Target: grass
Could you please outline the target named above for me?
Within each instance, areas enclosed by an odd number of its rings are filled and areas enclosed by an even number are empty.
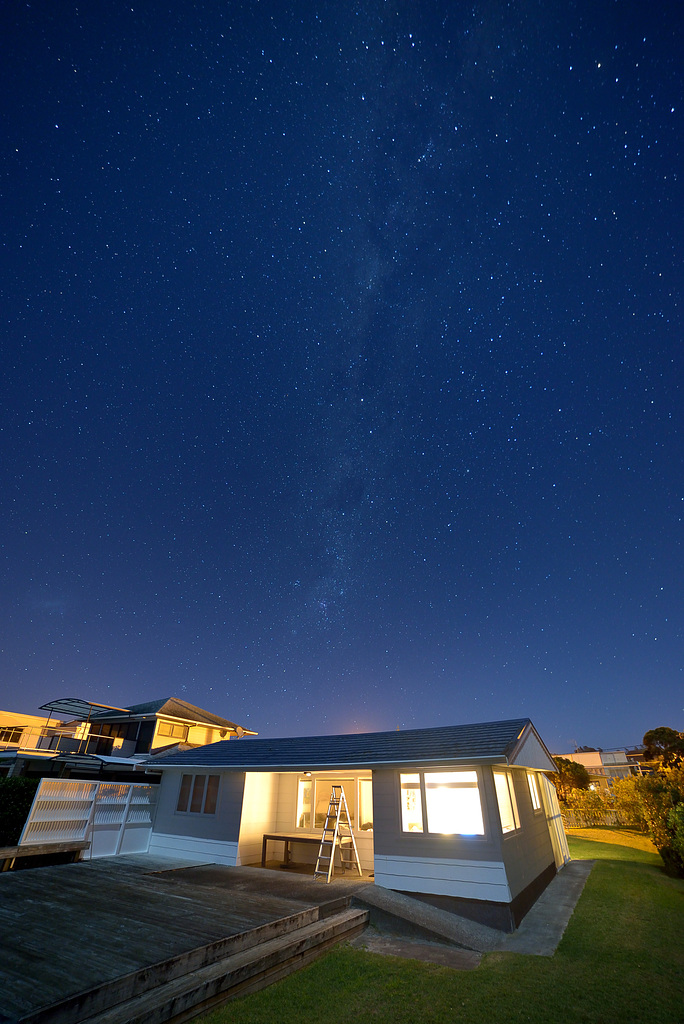
[[[259,993],[232,1001],[222,1008],[197,1020],[203,1024],[313,1024],[427,1024],[511,1024],[524,1021],[539,1024],[683,1024],[684,1013],[684,880],[669,878],[662,870],[662,863],[646,836],[623,829],[592,828],[572,831],[569,840],[572,857],[597,861],[558,949],[552,958],[500,953],[485,955],[478,970],[459,972],[433,965],[372,954],[343,944],[313,964]]]

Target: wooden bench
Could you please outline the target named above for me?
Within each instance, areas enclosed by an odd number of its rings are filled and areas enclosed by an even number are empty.
[[[65,841],[61,842],[49,842],[37,844],[28,844],[17,846],[0,847],[0,871],[6,871],[12,868],[16,859],[35,856],[46,856],[66,854],[72,854],[70,860],[74,862],[81,859],[84,851],[90,847],[90,841]]]

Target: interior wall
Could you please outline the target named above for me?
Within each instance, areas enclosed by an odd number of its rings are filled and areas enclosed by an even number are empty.
[[[281,779],[288,778],[271,772],[246,772],[245,779],[242,818],[241,822],[238,849],[238,865],[260,864],[261,858],[263,834],[279,830],[277,824],[278,804]]]

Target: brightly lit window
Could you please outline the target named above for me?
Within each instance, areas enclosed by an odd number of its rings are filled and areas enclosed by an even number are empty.
[[[423,832],[423,820],[420,775],[416,774],[401,774],[400,779],[402,826],[402,830],[406,832]]]
[[[219,775],[182,775],[177,808],[178,812],[200,814],[214,814],[216,810],[219,781]]]
[[[484,835],[484,827],[477,775],[476,770],[452,772],[437,772],[425,773],[425,797],[428,829],[430,833],[468,835]]]
[[[359,811],[358,818],[360,831],[372,831],[373,825],[372,780],[363,778],[359,780]]]
[[[527,779],[531,797],[533,808],[535,812],[541,810],[541,802],[537,778],[535,774],[528,772],[527,775]]]
[[[502,830],[504,834],[520,829],[520,823],[511,772],[498,772],[493,772]]]
[[[314,829],[324,829],[330,803],[332,789],[333,785],[343,788],[351,826],[354,827],[355,817],[355,793],[356,785],[354,779],[316,779],[315,790],[315,804]]]
[[[311,776],[298,780],[296,819],[297,828],[311,829],[311,816],[312,796],[313,782]]]

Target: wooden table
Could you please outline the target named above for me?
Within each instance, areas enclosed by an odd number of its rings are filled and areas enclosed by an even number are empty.
[[[292,832],[288,833],[278,832],[262,834],[262,849],[261,866],[265,868],[267,843],[269,841],[283,842],[284,846],[284,864],[288,867],[292,860],[291,845],[295,843],[303,843],[314,844],[319,848],[323,832]],[[344,843],[351,844],[351,836],[338,836],[336,846],[340,846]]]
[[[292,858],[291,849],[291,844],[296,842],[314,844],[320,848],[322,833],[299,832],[295,833],[283,833],[279,832],[264,834],[262,840],[262,849],[261,866],[264,867],[266,863],[266,854],[267,844],[268,840],[284,842],[284,861],[286,865],[290,864]]]

